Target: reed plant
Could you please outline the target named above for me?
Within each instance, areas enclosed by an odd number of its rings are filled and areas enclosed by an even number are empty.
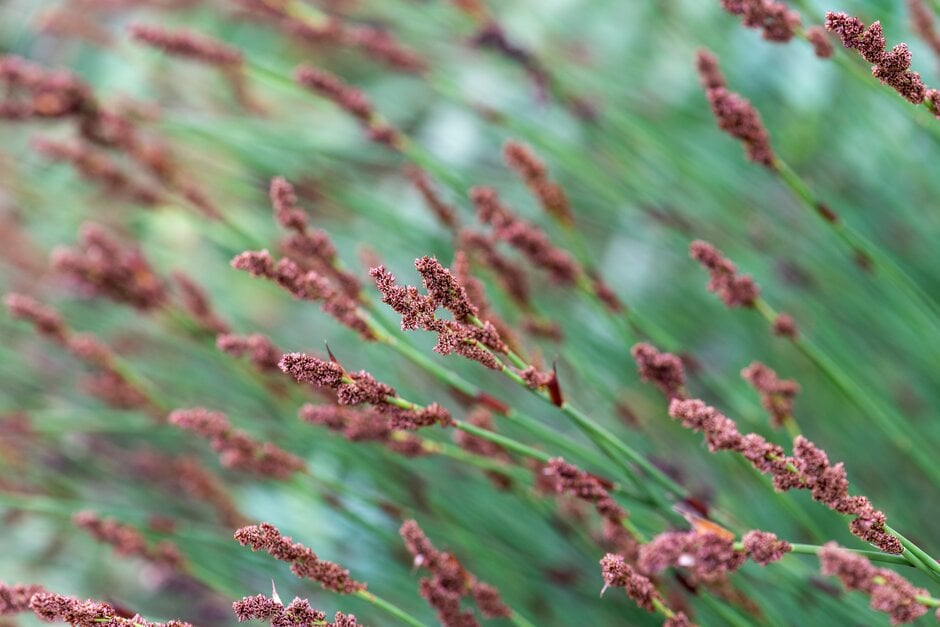
[[[280,627],[379,625],[875,625],[940,621],[940,423],[936,419],[940,322],[936,156],[940,147],[940,5],[934,0],[825,3],[815,0],[562,0],[518,2],[381,0],[11,0],[0,6],[0,283],[5,309],[0,347],[0,625],[58,622],[81,627],[182,627],[256,621]]]

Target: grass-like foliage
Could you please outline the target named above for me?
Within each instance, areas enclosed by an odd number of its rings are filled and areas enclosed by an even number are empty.
[[[879,625],[940,620],[940,367],[940,216],[940,3],[936,0],[519,0],[6,0],[0,10],[0,349],[0,625],[63,622],[78,627],[183,627],[257,621],[277,627],[420,625]]]

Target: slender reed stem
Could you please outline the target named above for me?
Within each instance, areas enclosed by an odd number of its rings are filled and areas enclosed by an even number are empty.
[[[415,627],[426,627],[426,625],[414,617],[397,606],[366,590],[360,590],[354,594],[381,609],[390,615],[396,618],[403,623]]]

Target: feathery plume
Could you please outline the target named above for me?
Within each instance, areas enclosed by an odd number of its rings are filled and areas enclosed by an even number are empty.
[[[927,612],[928,608],[917,601],[917,596],[926,596],[928,591],[914,586],[895,572],[884,568],[876,568],[865,558],[841,548],[835,542],[829,542],[818,553],[822,574],[836,576],[846,589],[861,592],[870,597],[870,607],[875,610],[889,614],[893,625],[912,622]]]
[[[721,130],[735,137],[744,144],[748,159],[764,166],[771,170],[776,170],[775,157],[770,144],[770,139],[758,112],[748,100],[726,88],[714,55],[706,51],[698,51],[697,56],[697,64],[708,102]]]
[[[775,534],[768,532],[753,530],[747,533],[742,537],[742,541],[745,552],[750,559],[756,563],[764,566],[781,559],[784,555],[792,550],[792,546],[787,542],[783,540],[779,540]]]
[[[253,551],[265,551],[275,559],[290,564],[291,572],[299,578],[304,578],[319,582],[323,588],[342,594],[351,594],[365,589],[366,585],[351,579],[348,571],[329,561],[320,560],[312,550],[300,543],[294,543],[289,536],[282,536],[279,530],[270,523],[263,522],[258,525],[247,526],[237,530],[233,536],[243,546],[247,546]]]
[[[828,11],[826,16],[825,25],[827,30],[839,36],[845,48],[855,48],[866,61],[873,64],[872,74],[883,83],[891,87],[911,103],[920,104],[924,102],[926,94],[926,88],[918,73],[910,70],[911,54],[906,44],[902,43],[897,45],[890,51],[885,50],[886,42],[880,21],[876,21],[867,28],[862,21],[845,13]]]
[[[760,291],[751,276],[738,274],[736,266],[729,260],[716,248],[706,242],[697,239],[690,244],[690,256],[699,263],[709,272],[710,280],[707,289],[718,296],[728,308],[741,307],[751,307],[759,296]]]
[[[277,447],[269,442],[261,443],[251,438],[244,431],[233,429],[224,413],[197,408],[175,410],[168,417],[169,423],[208,440],[213,448],[220,456],[220,461],[224,467],[278,479],[287,479],[297,472],[306,471],[306,464],[299,458]]]

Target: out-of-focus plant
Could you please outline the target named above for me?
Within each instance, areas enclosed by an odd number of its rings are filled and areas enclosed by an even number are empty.
[[[5,528],[0,553],[0,620],[63,622],[78,626],[217,625],[256,620],[280,626],[555,624],[902,624],[940,613],[940,548],[933,534],[940,486],[937,351],[940,346],[940,284],[934,268],[939,182],[931,167],[940,145],[936,2],[823,4],[806,0],[484,2],[480,0],[147,0],[13,0],[0,7],[0,190],[4,305],[0,410],[0,500]]]

